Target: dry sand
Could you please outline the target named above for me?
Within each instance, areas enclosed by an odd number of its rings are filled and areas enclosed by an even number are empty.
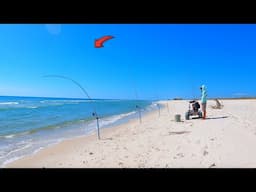
[[[143,117],[141,125],[137,118],[122,125],[101,131],[102,140],[97,140],[97,135],[93,135],[64,141],[60,143],[40,151],[34,155],[18,160],[7,165],[7,167],[18,168],[125,168],[207,168],[211,167],[216,168],[256,168],[256,100],[223,100],[224,109],[212,109],[209,105],[215,105],[215,101],[208,101],[207,112],[208,119],[204,120],[200,119],[184,120],[184,114],[188,107],[188,101],[168,101],[169,109],[169,114],[167,107],[167,101],[161,101],[166,106],[161,111],[160,118],[157,110]],[[182,122],[174,122],[174,114],[181,114]]]

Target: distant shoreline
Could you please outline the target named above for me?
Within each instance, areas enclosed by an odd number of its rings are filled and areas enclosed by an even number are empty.
[[[207,100],[213,100],[217,99],[222,100],[245,100],[256,99],[256,97],[240,97],[238,98],[210,98]]]
[[[92,98],[92,100],[133,100],[150,101],[154,101],[177,100],[198,100],[201,98],[182,98],[178,97],[176,98],[158,99],[159,100],[153,99],[125,99],[111,98]],[[37,96],[20,96],[4,95],[0,95],[0,99],[2,97],[7,97],[30,98],[41,98],[48,99],[62,99],[73,100],[71,99],[78,100],[89,100],[91,99],[85,98],[75,98],[69,97],[71,98],[61,97],[55,97]],[[255,97],[224,97],[208,98],[208,100],[213,100],[217,99],[222,100],[245,100],[256,99],[256,95]]]
[[[256,97],[244,97],[230,98],[224,98],[218,97],[220,98],[209,98],[206,100],[216,100],[214,99],[223,100],[251,100],[256,99]],[[172,99],[167,99],[170,100],[200,100],[200,98],[187,98],[189,99],[185,98],[184,99],[182,98],[176,98]]]

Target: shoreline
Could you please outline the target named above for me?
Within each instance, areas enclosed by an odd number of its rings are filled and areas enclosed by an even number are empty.
[[[225,108],[219,109],[213,109],[209,106],[215,105],[215,101],[209,101],[207,107],[207,120],[197,119],[184,120],[184,113],[188,108],[188,101],[160,101],[163,105],[160,116],[157,109],[143,117],[141,125],[138,119],[108,129],[102,130],[102,139],[98,141],[96,133],[90,136],[67,140],[43,150],[32,156],[29,156],[6,165],[5,168],[251,168],[256,167],[256,153],[254,147],[256,144],[256,129],[255,125],[256,105],[256,100],[227,100],[223,102]],[[174,114],[181,114],[181,122],[174,122]],[[170,111],[167,110],[167,103],[168,103]]]
[[[97,130],[93,131],[91,131],[84,135],[77,135],[70,138],[65,138],[61,140],[54,143],[48,144],[47,146],[41,147],[34,151],[30,154],[26,154],[22,156],[13,158],[13,160],[9,160],[0,167],[7,168],[11,164],[19,161],[24,159],[32,157],[43,151],[60,144],[78,139],[87,139],[89,143],[90,142],[95,138],[97,141]],[[115,115],[101,119],[104,121],[107,118],[113,118],[117,116],[125,115],[124,117],[122,117],[113,122],[109,124],[105,125],[102,126],[100,132],[101,135],[106,134],[111,131],[119,128],[126,124],[130,123],[131,122],[135,123],[136,121],[140,122],[139,121],[136,116],[137,112],[136,111],[132,111],[127,113]],[[152,102],[152,104],[143,109],[142,114],[142,118],[156,111],[158,109],[153,107],[154,103],[159,103],[157,102]],[[128,113],[130,115],[126,116]],[[151,106],[151,109],[147,109],[150,108]]]

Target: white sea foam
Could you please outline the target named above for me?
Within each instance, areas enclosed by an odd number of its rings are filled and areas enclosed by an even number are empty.
[[[28,153],[26,153],[22,155],[21,154],[17,154],[15,153],[20,152],[31,147],[32,145],[32,143],[28,143],[22,142],[20,143],[25,143],[25,145],[24,145],[21,147],[20,147],[8,152],[8,153],[3,156],[0,157],[0,159],[7,159],[1,163],[3,164],[0,164],[0,167],[3,167],[8,164],[12,162],[22,158],[26,156],[32,154],[30,153],[26,154]],[[14,157],[9,157],[9,156],[13,156]],[[14,156],[12,155],[15,154]]]
[[[12,135],[7,135],[3,137],[5,138],[12,138],[16,135],[14,134],[10,134]]]
[[[129,116],[136,113],[136,111],[133,111],[131,112],[118,115],[115,115],[107,118],[103,118],[101,121],[101,126],[104,126],[114,123],[119,120]]]
[[[23,146],[24,147],[18,148],[9,152],[6,156],[10,155],[11,154],[16,152],[21,151],[31,146],[33,144],[30,143],[28,143]]]
[[[3,165],[0,165],[0,168],[3,168],[8,164],[22,158],[23,157],[27,156],[25,155],[21,156],[18,156],[8,159],[1,164]]]
[[[15,105],[19,104],[19,102],[0,102],[0,105]]]
[[[32,109],[38,108],[38,106],[33,106],[29,107],[26,107]]]

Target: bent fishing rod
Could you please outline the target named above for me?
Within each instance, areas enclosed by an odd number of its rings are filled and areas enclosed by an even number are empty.
[[[93,103],[94,100],[90,97],[87,91],[83,88],[81,84],[80,84],[76,81],[68,77],[60,75],[46,75],[42,77],[47,78],[60,78],[64,79],[69,80],[78,86],[83,92],[87,97],[89,100],[89,101]],[[99,123],[99,119],[98,115],[96,111],[96,107],[93,105],[92,104],[94,111],[93,109],[92,117],[93,115],[96,119],[97,125],[97,129],[98,139],[100,139],[100,134]]]

